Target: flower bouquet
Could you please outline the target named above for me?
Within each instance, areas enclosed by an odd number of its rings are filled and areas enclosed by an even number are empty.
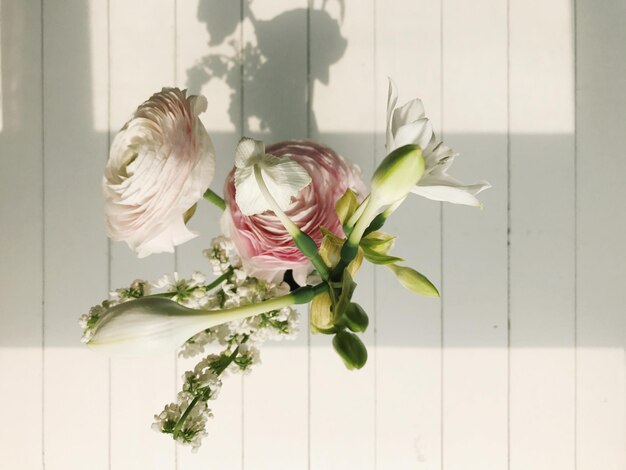
[[[325,146],[309,141],[285,141],[265,147],[264,143],[244,136],[235,149],[234,167],[225,181],[223,196],[209,188],[215,172],[215,152],[210,138],[198,116],[208,108],[206,98],[167,87],[142,104],[113,140],[103,180],[107,232],[112,240],[124,241],[141,258],[154,253],[166,252],[198,235],[185,227],[202,198],[218,207],[222,232],[204,252],[216,279],[210,280],[199,272],[184,280],[175,273],[150,283],[141,279],[111,293],[109,297],[80,318],[84,341],[91,349],[108,354],[139,354],[179,350],[180,356],[200,358],[193,370],[185,372],[178,398],[156,415],[153,428],[197,449],[206,433],[206,421],[212,414],[207,402],[216,398],[227,372],[247,372],[259,360],[259,346],[266,340],[293,337],[297,331],[298,314],[293,305],[309,304],[311,332],[331,336],[334,349],[348,369],[361,369],[367,361],[367,350],[359,335],[368,328],[368,314],[353,300],[358,270],[364,261],[390,268],[402,286],[417,294],[434,297],[439,295],[434,285],[418,271],[400,264],[404,260],[390,254],[395,236],[381,231],[386,221],[411,192],[435,200],[480,207],[475,195],[489,186],[486,182],[465,186],[446,173],[457,154],[437,140],[418,98],[396,108],[398,92],[390,79],[387,108],[386,155],[374,173],[367,190],[359,168]],[[222,352],[207,354],[208,346],[217,345]]]

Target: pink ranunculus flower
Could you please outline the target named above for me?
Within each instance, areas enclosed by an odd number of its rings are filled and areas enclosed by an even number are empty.
[[[174,246],[184,243],[197,235],[185,226],[185,213],[196,204],[210,184],[215,172],[215,154],[212,142],[198,115],[207,109],[207,100],[202,96],[186,96],[186,92],[175,88],[165,88],[138,107],[133,116],[116,136],[112,144],[103,180],[106,226],[109,237],[114,240],[126,242],[141,258],[157,252],[174,252]]]
[[[335,209],[335,204],[348,188],[353,189],[361,198],[365,191],[360,169],[348,162],[329,148],[310,141],[285,141],[266,147],[266,153],[279,157],[289,157],[301,165],[311,176],[311,183],[299,192],[284,213],[320,246],[323,236],[319,227],[324,227],[339,236],[343,236],[343,231]],[[222,218],[222,229],[225,235],[231,238],[242,260],[243,267],[250,275],[272,282],[280,282],[287,270],[292,269],[294,280],[301,285],[306,284],[307,275],[313,270],[312,264],[299,250],[277,216],[271,211],[249,216],[243,215],[235,200],[234,169],[227,178],[224,191],[227,207]]]

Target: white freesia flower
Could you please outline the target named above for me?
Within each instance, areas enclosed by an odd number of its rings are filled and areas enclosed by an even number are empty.
[[[173,252],[175,246],[183,243],[198,235],[185,226],[185,214],[200,199],[212,180],[215,170],[215,152],[210,138],[198,117],[207,107],[207,100],[201,96],[186,96],[186,92],[175,88],[165,88],[142,104],[113,140],[103,180],[107,233],[113,240],[124,241],[141,257],[160,252]]]
[[[307,171],[297,162],[287,157],[280,158],[265,153],[265,146],[263,142],[244,137],[240,141],[236,149],[235,166],[235,196],[236,202],[243,214],[248,216],[274,209],[268,200],[261,185],[264,184],[282,211],[287,210],[295,196],[304,188],[311,183],[311,178]]]
[[[434,200],[480,207],[480,203],[475,196],[483,190],[492,187],[488,182],[482,182],[471,185],[465,185],[447,174],[449,168],[458,154],[441,142],[437,144],[431,122],[426,118],[422,101],[418,99],[412,100],[400,107],[396,108],[398,97],[397,89],[395,83],[389,78],[389,88],[387,110],[386,148],[388,153],[407,144],[416,144],[422,148],[425,161],[425,170],[418,183],[410,190],[415,194]]]

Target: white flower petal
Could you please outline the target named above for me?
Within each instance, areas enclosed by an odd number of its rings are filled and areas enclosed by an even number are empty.
[[[425,152],[426,174],[430,174],[431,172],[438,173],[443,173],[450,167],[458,153],[448,147],[442,142],[440,142],[429,151]]]
[[[490,187],[489,183],[483,182],[472,185],[464,185],[446,174],[458,154],[441,142],[437,143],[434,134],[431,123],[425,116],[423,104],[419,99],[411,100],[400,108],[394,109],[398,98],[396,86],[390,78],[387,114],[387,151],[389,152],[408,144],[417,144],[422,149],[425,166],[424,172],[417,185],[413,187],[412,192],[430,199],[480,207],[480,203],[474,195]]]
[[[155,237],[144,241],[138,240],[135,248],[138,258],[143,258],[148,256],[153,253],[174,252],[174,247],[184,243],[198,236],[197,232],[189,230],[185,224],[183,218],[175,219],[172,224],[166,227],[164,231],[160,233]]]
[[[416,98],[406,103],[402,106],[394,110],[392,120],[392,132],[395,134],[399,128],[406,124],[425,118],[425,113],[423,104],[421,100]]]
[[[429,179],[425,177],[418,185],[412,188],[411,192],[432,200],[465,205],[476,207],[481,207],[481,202],[474,196],[482,191],[491,187],[489,183],[483,182],[472,185],[464,185],[455,181],[451,178],[437,180],[433,178]]]
[[[398,96],[397,89],[394,81],[390,78],[388,78],[389,84],[388,92],[387,113],[386,140],[386,148],[387,152],[391,152],[394,148],[394,139],[392,129],[392,122],[393,112],[397,103]]]
[[[273,209],[272,203],[268,201],[260,187],[254,171],[255,166],[260,169],[265,186],[283,212],[290,206],[292,198],[296,196],[299,192],[311,183],[311,177],[299,163],[286,157],[280,158],[266,154],[259,156],[250,152],[257,152],[261,147],[256,140],[248,139],[246,141],[242,140],[238,148],[242,146],[241,154],[249,155],[248,159],[243,161],[246,165],[235,169],[235,200],[244,215],[254,215]]]
[[[171,300],[157,297],[145,297],[119,304],[109,309],[95,327],[93,335],[87,344],[91,349],[111,355],[125,355],[174,351],[188,339],[201,331],[227,322],[241,320],[264,311],[263,304],[251,304],[230,310],[204,311],[190,309]]]
[[[299,192],[311,183],[311,177],[305,169],[298,163],[288,158],[278,158],[268,155],[269,158],[264,159],[262,169],[262,174],[266,185],[279,206],[283,211],[287,210],[291,203],[291,199],[296,196]]]
[[[258,158],[265,156],[265,146],[263,142],[251,138],[243,137],[239,142],[236,149],[235,158],[235,166],[238,168],[243,168],[253,163]]]
[[[257,182],[254,173],[254,167],[248,167],[244,168],[237,168],[235,171],[235,183],[236,189],[235,196],[236,202],[243,214],[248,216],[261,213],[270,210]]]
[[[294,280],[297,284],[301,286],[306,286],[307,282],[308,275],[310,271],[310,266],[301,266],[293,269],[292,274]]]
[[[188,98],[193,111],[197,116],[207,110],[208,104],[206,97],[202,95],[195,95]]]
[[[434,135],[432,125],[429,120],[424,118],[417,121],[406,124],[399,128],[398,130],[394,135],[394,147],[397,148],[410,144],[417,144],[422,150],[426,149],[434,138]]]

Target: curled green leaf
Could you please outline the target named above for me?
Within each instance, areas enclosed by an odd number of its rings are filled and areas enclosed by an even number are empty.
[[[333,307],[333,315],[334,319],[333,323],[337,324],[343,316],[351,301],[352,296],[357,285],[354,281],[348,269],[345,269],[343,273],[341,290],[337,301]]]
[[[371,263],[379,265],[388,265],[404,261],[404,259],[380,253],[371,248],[362,246],[364,258]]]

